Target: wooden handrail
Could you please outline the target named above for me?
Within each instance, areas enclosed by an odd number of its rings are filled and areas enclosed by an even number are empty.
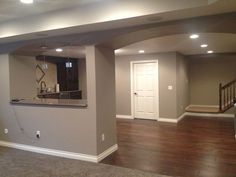
[[[236,84],[236,79],[233,80],[223,86],[222,85],[222,89],[223,89],[229,86],[230,85],[234,84],[235,82]]]
[[[219,108],[220,112],[224,112],[231,108],[232,107],[233,107],[236,102],[236,79],[233,80],[228,83],[224,85],[223,86],[220,82],[219,87]]]

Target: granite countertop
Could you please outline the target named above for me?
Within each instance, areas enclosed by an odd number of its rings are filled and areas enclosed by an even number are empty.
[[[81,90],[74,90],[72,91],[67,91],[53,92],[48,92],[38,93],[39,96],[44,95],[50,95],[55,94],[66,93],[77,92],[81,92]]]
[[[45,98],[47,99],[34,98],[36,99],[25,99],[13,100],[9,103],[16,105],[30,105],[35,106],[33,105],[46,106],[58,106],[75,107],[82,107],[86,108],[87,106],[87,100],[71,99],[51,99]]]
[[[45,95],[56,94],[60,94],[60,92],[45,92],[43,93],[39,93],[36,95]]]

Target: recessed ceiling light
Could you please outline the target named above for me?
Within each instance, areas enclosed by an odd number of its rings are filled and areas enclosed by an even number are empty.
[[[27,4],[31,4],[35,1],[33,0],[20,0],[21,3]]]
[[[56,52],[62,52],[64,50],[60,48],[58,48],[57,47]]]
[[[139,53],[145,53],[145,51],[143,50],[139,50]]]
[[[212,50],[208,50],[207,53],[210,54],[214,52]]]
[[[196,39],[199,38],[199,35],[197,34],[194,34],[190,35],[191,40],[192,39]]]
[[[208,45],[206,44],[202,44],[201,47],[204,48],[208,47]]]

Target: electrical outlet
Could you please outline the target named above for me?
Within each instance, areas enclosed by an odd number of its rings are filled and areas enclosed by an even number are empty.
[[[8,132],[8,129],[4,129],[4,133],[7,134],[8,134],[9,130]]]
[[[40,136],[40,131],[36,131],[36,136],[39,140]]]
[[[105,141],[105,134],[102,134],[102,141]]]

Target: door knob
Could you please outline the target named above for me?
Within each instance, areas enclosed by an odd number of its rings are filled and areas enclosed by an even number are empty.
[[[137,95],[136,91],[134,94],[135,95]]]

